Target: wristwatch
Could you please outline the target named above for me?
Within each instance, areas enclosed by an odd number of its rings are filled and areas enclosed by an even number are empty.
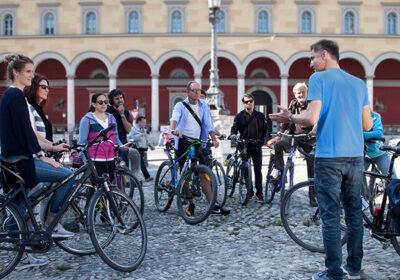
[[[289,116],[288,120],[289,122],[293,122],[292,116],[293,116],[292,112]]]
[[[120,118],[125,118],[127,117],[123,114],[119,115],[122,117]]]
[[[36,155],[39,160],[42,156],[43,158],[43,152],[41,152],[41,153]]]

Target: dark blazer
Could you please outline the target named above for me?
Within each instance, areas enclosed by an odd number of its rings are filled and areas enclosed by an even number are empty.
[[[23,92],[17,88],[9,87],[4,93],[0,101],[0,134],[1,152],[3,156],[7,156],[24,155],[29,157],[29,160],[20,162],[17,167],[26,183],[27,187],[34,187],[36,183],[35,169],[33,157],[32,155],[41,151],[37,138],[32,128],[29,116],[29,113],[26,100]]]
[[[243,110],[236,115],[234,121],[233,125],[231,129],[231,135],[240,132],[241,138],[244,139],[248,139],[248,133],[249,125],[247,121],[245,116],[246,112],[247,111]],[[257,129],[258,139],[256,140],[260,140],[265,141],[266,136],[267,132],[267,125],[265,117],[263,113],[254,110],[253,113],[255,117],[257,125]]]

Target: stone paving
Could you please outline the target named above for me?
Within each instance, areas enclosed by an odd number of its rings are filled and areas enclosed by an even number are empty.
[[[211,216],[201,224],[193,226],[185,223],[178,215],[175,201],[167,213],[159,213],[155,208],[153,196],[153,182],[144,184],[145,208],[144,218],[146,223],[148,235],[148,245],[146,257],[138,269],[130,273],[121,273],[110,268],[97,256],[78,257],[67,253],[55,246],[49,253],[35,256],[49,259],[50,263],[46,267],[12,272],[6,279],[171,279],[311,279],[312,273],[324,270],[324,255],[304,250],[291,240],[280,223],[278,196],[271,205],[257,203],[251,200],[246,207],[239,206],[236,196],[228,200],[226,206],[233,212],[228,216]],[[400,279],[400,257],[391,246],[386,250],[365,231],[362,279],[387,280]],[[306,169],[304,160],[296,159],[295,183],[305,180]],[[161,162],[149,156],[149,171],[155,177],[156,170]],[[263,175],[265,174],[268,157],[264,157]],[[162,158],[162,153],[159,149],[159,158]],[[343,246],[344,256],[346,251]]]

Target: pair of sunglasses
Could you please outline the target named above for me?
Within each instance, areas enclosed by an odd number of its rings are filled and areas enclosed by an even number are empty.
[[[253,103],[254,100],[246,100],[248,101],[244,101],[242,102],[246,104]]]
[[[106,106],[109,102],[106,100],[102,101],[102,100],[96,102],[100,105],[103,105],[103,102]]]
[[[44,85],[40,84],[39,86],[43,89],[46,90],[47,88],[50,92],[50,87],[48,85]]]

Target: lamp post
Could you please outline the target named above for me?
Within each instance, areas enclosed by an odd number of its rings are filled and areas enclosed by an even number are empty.
[[[229,115],[229,110],[226,109],[224,105],[224,96],[223,92],[219,88],[219,79],[217,61],[217,37],[216,26],[218,22],[217,13],[219,11],[221,4],[221,0],[208,0],[209,12],[209,21],[211,25],[211,58],[210,81],[210,85],[207,91],[207,96],[208,102],[211,110],[218,110],[220,114],[225,114]]]

